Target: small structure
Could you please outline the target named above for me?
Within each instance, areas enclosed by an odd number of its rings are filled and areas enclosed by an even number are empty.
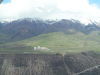
[[[37,50],[50,50],[50,49],[46,47],[36,46],[38,47],[34,47],[35,52]]]

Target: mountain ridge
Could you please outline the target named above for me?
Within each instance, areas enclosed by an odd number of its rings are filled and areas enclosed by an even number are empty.
[[[92,32],[93,31],[100,31],[100,27],[93,23],[92,24],[88,24],[86,27],[85,25],[80,23],[79,21],[75,20],[74,21],[72,20],[63,19],[58,21],[40,20],[26,19],[21,19],[19,20],[14,21],[7,23],[0,23],[0,32],[5,34],[8,35],[9,35],[10,40],[14,39],[15,40],[20,40],[35,36],[42,34],[44,34],[54,32],[68,32],[70,28],[71,29],[79,32],[82,32],[86,34],[88,34]]]
[[[0,36],[0,52],[4,52],[9,53],[9,52],[14,53],[32,53],[30,52],[35,53],[56,53],[77,52],[88,51],[90,50],[95,51],[99,51],[100,37],[100,27],[98,26],[94,23],[90,24],[86,26],[78,21],[74,20],[75,21],[63,19],[58,21],[44,20],[38,20],[26,19],[22,19],[20,20],[13,21],[9,23],[1,23]],[[46,49],[51,49],[49,50],[38,50],[34,51],[34,47],[35,48],[38,47],[42,47]]]

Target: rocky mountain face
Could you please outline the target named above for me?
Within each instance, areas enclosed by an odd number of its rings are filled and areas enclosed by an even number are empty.
[[[78,32],[81,32],[87,34],[92,32],[93,31],[100,30],[100,27],[93,23],[90,24],[86,26],[87,25],[82,24],[78,21],[74,20],[69,20],[63,19],[58,21],[54,21],[44,20],[46,21],[42,20],[38,20],[26,19],[21,19],[23,20],[18,20],[7,23],[0,23],[0,33],[2,33],[6,35],[9,35],[9,40],[20,40],[24,39],[38,35],[52,32],[61,32],[70,33],[70,29],[71,30]]]
[[[99,54],[92,52],[87,53],[83,52],[84,53],[72,54],[68,54],[64,55],[58,54],[0,54],[0,75],[99,75],[100,73],[100,66],[97,65],[100,65],[100,54]],[[97,66],[99,67],[96,67]]]

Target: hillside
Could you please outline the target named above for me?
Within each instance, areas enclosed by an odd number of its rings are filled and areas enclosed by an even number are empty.
[[[4,52],[11,53],[9,52],[16,53],[70,53],[70,52],[74,53],[78,52],[91,51],[95,51],[99,52],[100,50],[99,51],[100,47],[99,45],[100,43],[100,39],[99,39],[100,37],[99,32],[96,31],[92,33],[87,35],[82,33],[76,32],[76,34],[74,30],[74,33],[70,34],[68,34],[61,32],[55,32],[46,34],[42,34],[38,36],[33,37],[25,40],[13,42],[9,43],[11,42],[5,43],[0,45],[0,52]],[[44,49],[42,50],[33,50],[35,49],[33,48],[38,46],[48,48],[49,50]]]
[[[100,65],[100,54],[92,52],[87,52],[89,53],[83,53],[73,54],[69,54],[62,56],[64,55],[56,54],[0,54],[0,75],[92,75],[91,73],[91,71],[92,73],[91,68],[93,68],[98,65]],[[93,73],[93,74],[98,75],[99,71],[98,73],[99,67],[97,70],[96,68],[94,72]],[[88,69],[89,73],[86,73],[86,72],[83,74],[80,73],[84,71]]]

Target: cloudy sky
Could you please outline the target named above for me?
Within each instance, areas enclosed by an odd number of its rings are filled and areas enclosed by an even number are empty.
[[[95,21],[93,20],[98,21],[100,21],[100,0],[3,0],[5,1],[1,4],[0,5],[0,20],[8,20],[23,18],[35,18],[50,19],[74,19],[79,20],[83,23],[87,23],[92,20]]]

